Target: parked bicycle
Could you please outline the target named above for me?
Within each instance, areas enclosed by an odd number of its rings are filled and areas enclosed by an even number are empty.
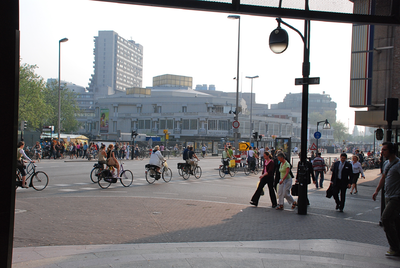
[[[169,182],[172,178],[172,170],[167,166],[166,162],[163,162],[163,166],[161,167],[160,172],[156,172],[158,167],[154,165],[148,164],[145,165],[145,176],[146,180],[149,184],[153,184],[156,180],[158,180],[162,177],[165,182]]]
[[[129,170],[124,170],[123,165],[123,163],[120,163],[120,175],[118,178],[116,174],[117,172],[115,168],[111,166],[106,168],[107,169],[102,170],[98,176],[98,180],[97,182],[101,188],[105,189],[109,187],[112,183],[116,183],[119,180],[124,187],[128,187],[132,184],[133,180],[133,173]]]
[[[36,171],[36,167],[38,166],[31,162],[30,162],[26,168],[27,177],[26,181],[30,180],[29,185],[29,187],[31,187],[38,191],[40,191],[46,188],[48,184],[49,178],[48,180],[48,176],[46,173],[42,171]],[[22,178],[19,170],[17,168],[16,177],[16,188],[21,187],[22,187]]]

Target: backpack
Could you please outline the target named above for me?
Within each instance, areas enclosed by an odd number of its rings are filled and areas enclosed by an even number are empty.
[[[190,151],[187,149],[185,149],[183,153],[183,160],[185,160],[189,159],[188,152]]]

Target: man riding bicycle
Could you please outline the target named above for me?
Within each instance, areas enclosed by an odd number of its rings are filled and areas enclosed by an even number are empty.
[[[25,144],[23,141],[19,141],[17,147],[17,167],[20,172],[22,180],[22,188],[29,188],[28,184],[27,186],[26,183],[26,175],[25,166],[23,158],[31,162],[36,163],[27,156],[26,155],[23,149]]]
[[[195,157],[198,160],[196,161],[200,161],[200,160],[196,155],[193,150],[193,148],[192,146],[188,146],[187,149],[184,150],[183,154],[183,158],[186,162],[186,163],[190,165],[190,174],[194,175],[193,174],[194,167],[198,165],[197,164],[194,160]]]

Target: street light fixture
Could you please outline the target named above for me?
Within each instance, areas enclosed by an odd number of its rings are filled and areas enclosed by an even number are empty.
[[[257,75],[255,76],[246,76],[246,78],[251,79],[251,93],[250,110],[250,144],[251,146],[252,138],[252,134],[254,129],[253,129],[252,112],[253,94],[252,96],[253,92],[253,79],[260,77]]]
[[[239,96],[239,72],[240,52],[240,16],[238,15],[230,15],[229,14],[228,19],[231,19],[238,20],[238,43],[237,62],[237,67],[236,86],[236,107],[234,119],[236,121],[238,121],[239,109],[239,102],[238,104]],[[234,128],[234,137],[235,147],[238,151],[239,146],[238,143],[238,133],[239,133],[237,128]]]
[[[60,81],[61,73],[61,52],[60,54],[61,47],[61,43],[63,42],[67,42],[68,40],[68,38],[64,38],[60,40],[59,41],[59,56],[58,81],[58,141],[60,141],[60,137],[61,119],[61,79]]]
[[[328,123],[328,119],[325,119],[327,120],[317,122],[317,133],[318,131],[318,127],[320,123],[324,123],[323,128],[324,129],[331,129],[331,126],[329,122]],[[318,154],[318,150],[319,146],[318,148],[319,137],[316,142],[316,149],[317,149],[316,151]]]
[[[280,27],[281,23],[298,33],[302,39],[304,44],[303,53],[303,61],[302,72],[303,76],[302,91],[302,109],[301,132],[301,148],[300,161],[298,167],[299,173],[298,214],[305,215],[307,214],[307,174],[312,171],[307,171],[307,167],[306,163],[307,159],[307,138],[308,116],[309,79],[310,69],[309,55],[310,53],[310,20],[304,20],[304,35],[298,30],[285,22],[281,18],[277,18],[278,26],[270,35],[269,44],[270,48],[273,52],[278,54],[284,52],[288,45],[289,40],[286,36],[285,31]],[[305,11],[309,11],[309,1],[305,0]],[[281,0],[279,7],[281,7]]]

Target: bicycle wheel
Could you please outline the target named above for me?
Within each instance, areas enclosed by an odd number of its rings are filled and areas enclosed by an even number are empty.
[[[194,170],[194,176],[197,180],[198,179],[200,178],[202,174],[202,170],[200,166],[196,166]]]
[[[153,184],[155,181],[155,171],[153,170],[147,170],[147,172],[145,172],[145,176],[146,180],[149,184]]]
[[[101,172],[99,175],[98,184],[102,189],[106,189],[111,185],[111,181],[109,177],[108,179],[108,174],[105,172]],[[105,179],[110,180],[109,181],[107,181],[105,181],[107,180]]]
[[[144,158],[144,154],[140,154],[139,157],[140,160],[143,160]]]
[[[162,177],[165,182],[169,182],[172,178],[172,170],[169,168],[164,168],[162,175]]]
[[[187,180],[190,176],[190,173],[189,168],[185,167],[182,171],[182,175],[183,179]]]
[[[247,164],[244,168],[244,171],[245,175],[249,175],[250,174],[250,170]]]
[[[48,184],[48,176],[45,172],[41,171],[38,171],[34,173],[31,178],[30,184],[35,190],[40,191],[46,188]]]
[[[225,171],[222,164],[221,166],[220,164],[219,169],[219,176],[222,178],[224,178],[226,174],[225,175]]]
[[[254,174],[257,175],[259,170],[258,169],[257,165],[254,170]]]
[[[234,177],[236,174],[236,168],[235,167],[231,167],[230,169],[229,167],[229,173],[231,177]]]
[[[128,187],[132,184],[133,180],[133,173],[129,170],[125,170],[121,173],[120,177],[121,177],[120,181],[121,183],[124,187]]]
[[[183,176],[183,168],[178,168],[178,172],[179,176]]]
[[[101,171],[101,169],[96,167],[97,168],[93,168],[90,174],[90,178],[93,183],[97,183],[99,178],[99,174]]]
[[[16,183],[15,187],[16,189],[20,186],[22,186],[22,178],[20,174],[20,172],[17,168],[16,175]]]

